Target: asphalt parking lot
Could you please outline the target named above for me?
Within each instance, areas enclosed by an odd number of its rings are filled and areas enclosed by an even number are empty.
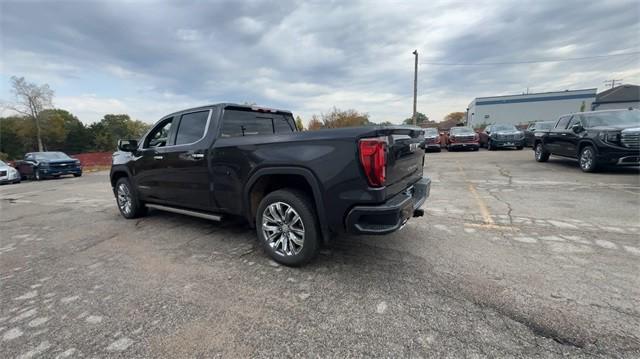
[[[84,176],[0,187],[0,346],[3,357],[347,357],[563,357],[639,357],[640,351],[640,177],[638,169],[618,169],[596,174],[583,174],[575,162],[553,158],[547,163],[536,163],[530,150],[428,153],[425,172],[434,179],[425,217],[412,219],[400,232],[384,237],[339,237],[307,267],[294,269],[276,265],[257,247],[254,232],[235,222],[218,223],[155,211],[143,219],[126,221],[118,213],[105,171]]]

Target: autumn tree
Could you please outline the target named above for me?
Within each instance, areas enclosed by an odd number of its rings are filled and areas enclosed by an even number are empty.
[[[11,76],[11,82],[12,92],[15,97],[15,102],[3,106],[22,115],[33,121],[35,128],[38,151],[43,151],[44,147],[42,139],[41,114],[45,109],[53,107],[52,100],[54,93],[48,84],[40,85],[28,82],[22,77]]]
[[[351,127],[369,125],[370,123],[368,114],[364,113],[360,113],[357,111],[352,109],[346,110],[341,110],[334,107],[330,112],[325,114],[321,114],[323,128],[336,128]]]
[[[309,123],[307,128],[309,131],[321,129],[323,125],[321,120],[315,115],[313,115]]]

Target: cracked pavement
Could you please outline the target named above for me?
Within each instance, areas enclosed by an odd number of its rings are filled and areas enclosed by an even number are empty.
[[[401,231],[385,237],[339,237],[308,266],[294,270],[271,262],[256,245],[255,234],[236,221],[218,223],[155,211],[145,218],[128,221],[119,216],[105,173],[0,187],[0,347],[4,357],[343,357],[347,356],[424,357],[640,357],[640,176],[637,169],[616,169],[600,174],[583,174],[573,161],[552,158],[548,163],[536,163],[530,150],[428,153],[425,171],[434,181],[425,217],[411,219]]]

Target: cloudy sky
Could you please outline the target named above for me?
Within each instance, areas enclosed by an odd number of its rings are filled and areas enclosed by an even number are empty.
[[[473,97],[521,93],[597,87],[602,91],[605,79],[624,79],[625,83],[640,83],[640,55],[604,57],[571,61],[500,65],[486,65],[492,63],[566,59],[640,52],[640,1],[395,1],[391,2],[325,1],[177,1],[172,4],[147,1],[77,1],[0,1],[0,100],[10,100],[9,78],[15,74],[35,83],[47,83],[56,91],[54,105],[71,111],[86,123],[98,120],[106,113],[126,113],[150,123],[165,114],[188,107],[217,102],[254,102],[260,105],[288,109],[308,120],[312,114],[326,112],[335,106],[369,113],[372,120],[398,122],[411,115],[413,84],[413,49],[420,53],[418,110],[439,121],[448,112],[464,110]],[[471,63],[484,65],[458,66]]]

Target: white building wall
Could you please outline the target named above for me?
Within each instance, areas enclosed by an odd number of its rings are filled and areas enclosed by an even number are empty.
[[[468,117],[470,126],[476,126],[483,124],[507,123],[517,125],[537,121],[547,121],[556,120],[560,115],[580,111],[584,104],[584,110],[588,111],[591,107],[591,103],[595,101],[596,89],[584,90],[509,96],[477,98],[469,105]]]

